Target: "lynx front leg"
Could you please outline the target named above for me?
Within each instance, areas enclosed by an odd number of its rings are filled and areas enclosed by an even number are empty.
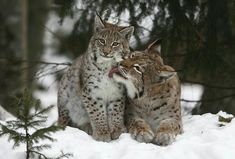
[[[113,139],[117,139],[121,134],[126,132],[126,129],[124,123],[124,111],[125,107],[124,103],[124,99],[122,98],[123,99],[118,99],[114,101],[111,101],[108,106],[108,122],[111,134],[111,138]]]
[[[136,139],[137,141],[142,142],[148,143],[152,142],[153,138],[154,138],[154,134],[152,130],[151,129],[150,125],[145,121],[144,120],[137,117],[130,117],[127,121],[127,128],[129,133],[131,134],[132,138]]]
[[[69,111],[60,107],[58,107],[58,117],[59,115],[58,120],[58,124],[64,126],[71,126],[71,122],[72,123],[70,118],[69,115]]]
[[[155,137],[153,141],[153,143],[160,145],[161,145],[165,146],[170,144],[174,141],[175,141],[176,136],[181,133],[181,126],[180,122],[175,119],[165,119],[160,122],[159,126],[156,131],[155,133]]]
[[[105,106],[102,100],[96,100],[91,98],[86,95],[83,95],[84,99],[83,98],[85,108],[86,108],[88,115],[90,119],[92,130],[92,135],[95,140],[108,142],[109,141],[111,140],[111,137],[108,126],[107,115]]]

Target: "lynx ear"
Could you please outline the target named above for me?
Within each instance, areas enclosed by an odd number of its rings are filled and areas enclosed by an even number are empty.
[[[160,38],[160,39],[155,40],[154,42],[149,45],[147,49],[149,53],[159,53],[157,54],[161,55],[161,43],[163,39]]]
[[[153,82],[156,83],[161,83],[166,81],[170,79],[174,76],[176,75],[176,71],[171,67],[167,65],[164,65],[161,70],[159,74],[156,74],[156,75]]]
[[[131,37],[132,36],[134,31],[134,27],[132,26],[128,26],[130,27],[126,27],[119,32],[129,41]]]
[[[171,67],[167,65],[164,65],[161,69],[160,75],[159,73],[157,76],[156,78],[155,76],[155,79],[157,83],[160,82],[160,83],[166,81],[168,81],[169,80],[177,74],[175,70]]]
[[[97,13],[95,17],[94,31],[94,32],[98,32],[103,29],[105,28],[104,22],[103,21],[99,15]]]

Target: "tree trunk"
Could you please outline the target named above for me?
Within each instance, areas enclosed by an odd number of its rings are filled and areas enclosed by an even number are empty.
[[[21,48],[22,62],[22,74],[21,81],[22,83],[21,86],[23,92],[23,89],[28,87],[29,82],[28,81],[28,69],[29,71],[28,62],[28,0],[22,0],[22,32]]]
[[[0,92],[0,103],[5,109],[14,114],[15,114],[15,110],[14,106],[12,102],[13,98],[12,97],[20,95],[22,93],[22,89],[28,87],[32,90],[36,88],[35,85],[35,76],[37,69],[37,64],[27,61],[39,61],[43,51],[43,37],[45,29],[44,28],[48,13],[48,9],[49,3],[47,0],[27,0],[17,1],[1,0],[0,3],[0,49],[0,79],[1,77],[0,84],[1,89]]]
[[[228,14],[228,0],[223,1],[217,0],[209,0],[208,15],[208,26],[207,33],[208,31],[207,37],[208,47],[207,54],[210,54],[212,62],[216,64],[212,68],[210,74],[203,75],[203,82],[221,86],[235,86],[234,82],[235,76],[234,71],[235,73],[235,68],[234,64],[235,62],[235,58],[233,50],[235,48],[229,47],[225,47],[230,44],[234,43],[234,34],[230,29],[235,27],[234,23],[233,26],[229,24],[230,18]],[[194,111],[195,113],[199,113],[201,114],[210,112],[212,113],[216,113],[221,110],[231,113],[235,115],[235,89],[217,89],[206,87],[202,96],[202,100],[206,100],[200,105],[199,111]],[[217,55],[223,58],[216,63],[216,60],[213,59]],[[211,102],[205,102],[209,99],[213,99]]]
[[[21,15],[22,15],[21,11],[22,7],[21,8],[22,3],[21,1],[17,1],[1,0],[0,3],[0,49],[0,80],[0,103],[7,111],[13,112],[14,108],[12,105],[12,96],[16,95],[20,92],[21,84],[21,63],[17,62],[17,59],[21,59],[21,39],[22,31],[21,27],[22,23],[21,22]]]

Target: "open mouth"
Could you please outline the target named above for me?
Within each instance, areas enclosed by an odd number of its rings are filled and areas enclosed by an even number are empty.
[[[110,79],[111,78],[113,77],[113,73],[114,74],[120,75],[118,76],[125,78],[123,79],[127,79],[127,73],[124,68],[121,67],[121,66],[118,66],[114,67],[110,70],[108,75]]]

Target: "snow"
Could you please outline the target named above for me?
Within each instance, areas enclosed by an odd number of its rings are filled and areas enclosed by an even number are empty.
[[[183,83],[182,85],[181,83],[181,99],[191,100],[195,101],[200,100],[203,93],[204,88],[203,87],[202,85],[196,84]],[[182,114],[190,114],[192,112],[193,108],[195,108],[199,104],[201,103],[191,102],[186,102],[182,101],[181,104],[182,110]]]
[[[62,149],[64,153],[72,153],[73,155],[72,159],[133,159],[131,158],[140,159],[191,159],[234,159],[235,141],[234,135],[235,133],[235,122],[234,118],[230,123],[225,123],[225,126],[220,127],[219,125],[218,116],[221,115],[225,117],[229,117],[232,115],[229,115],[224,112],[220,112],[217,114],[210,114],[210,113],[202,115],[187,115],[183,117],[184,134],[178,136],[176,141],[171,145],[164,147],[152,144],[140,143],[132,139],[128,133],[122,134],[119,139],[110,142],[110,143],[94,141],[91,136],[90,136],[76,128],[66,127],[65,131],[61,131],[53,134],[53,137],[57,139],[57,142],[52,143],[52,149],[43,151],[49,156],[57,156]],[[0,153],[1,159],[24,159],[24,145],[12,150],[12,142],[7,142],[7,136],[0,137]]]

